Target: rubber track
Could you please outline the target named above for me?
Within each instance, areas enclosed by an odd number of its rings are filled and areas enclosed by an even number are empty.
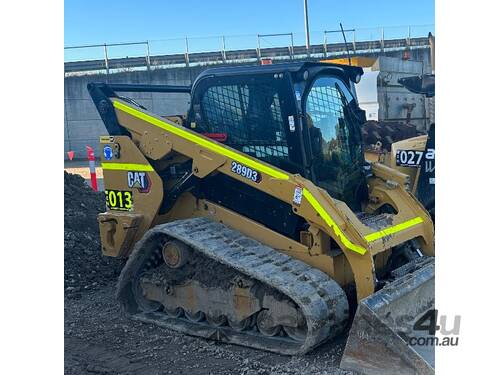
[[[326,274],[278,251],[262,244],[224,225],[205,218],[194,218],[159,225],[149,230],[136,245],[132,254],[123,270],[118,283],[117,297],[133,318],[148,323],[153,323],[188,334],[288,355],[304,354],[328,339],[340,333],[346,327],[349,312],[347,298],[341,287]],[[285,336],[265,337],[255,329],[238,332],[227,326],[213,327],[204,322],[194,323],[182,318],[173,318],[161,312],[153,312],[145,313],[134,309],[131,294],[132,279],[137,276],[140,265],[156,245],[158,238],[165,235],[180,240],[210,258],[277,289],[296,303],[302,311],[307,322],[308,332],[303,342],[295,341]]]

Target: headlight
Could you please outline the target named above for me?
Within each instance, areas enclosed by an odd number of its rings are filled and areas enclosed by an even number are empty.
[[[361,74],[356,74],[354,81],[356,84],[360,82],[361,78]]]

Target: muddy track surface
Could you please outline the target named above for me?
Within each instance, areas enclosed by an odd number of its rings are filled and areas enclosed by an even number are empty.
[[[321,346],[305,356],[287,356],[191,337],[154,325],[133,321],[122,315],[115,293],[118,274],[123,264],[101,256],[97,228],[93,223],[98,212],[104,210],[103,197],[87,188],[83,179],[76,176],[65,174],[65,355],[64,360],[65,374],[277,374],[352,374],[338,369],[346,339],[345,335]]]

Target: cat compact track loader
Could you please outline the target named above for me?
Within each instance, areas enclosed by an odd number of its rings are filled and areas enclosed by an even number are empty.
[[[341,366],[367,373],[434,373],[434,352],[408,345],[414,321],[434,307],[434,231],[432,221],[422,205],[408,191],[408,176],[378,163],[365,163],[359,126],[365,119],[350,88],[363,75],[361,68],[310,62],[205,69],[189,87],[181,86],[91,83],[87,88],[109,133],[100,139],[107,211],[98,216],[103,255],[128,258],[118,282],[117,297],[126,313],[138,320],[174,329],[184,333],[289,355],[305,353],[344,331],[355,314]],[[118,94],[123,92],[184,93],[191,104],[186,115],[158,116],[132,99]]]

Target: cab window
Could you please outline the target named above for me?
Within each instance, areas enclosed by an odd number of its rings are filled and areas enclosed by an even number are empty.
[[[289,145],[284,121],[287,117],[282,105],[283,99],[276,81],[272,84],[256,80],[251,82],[224,84],[220,84],[208,87],[201,98],[202,127],[204,132],[211,133],[223,133],[227,138],[224,143],[250,155],[281,167],[289,161]]]
[[[348,197],[357,190],[360,183],[362,153],[359,129],[359,125],[351,112],[350,104],[354,99],[352,95],[341,80],[333,76],[323,76],[315,79],[308,92],[305,101],[306,123],[310,134],[313,157],[313,166],[318,185],[326,189],[332,197],[343,200],[348,203],[356,200]]]

